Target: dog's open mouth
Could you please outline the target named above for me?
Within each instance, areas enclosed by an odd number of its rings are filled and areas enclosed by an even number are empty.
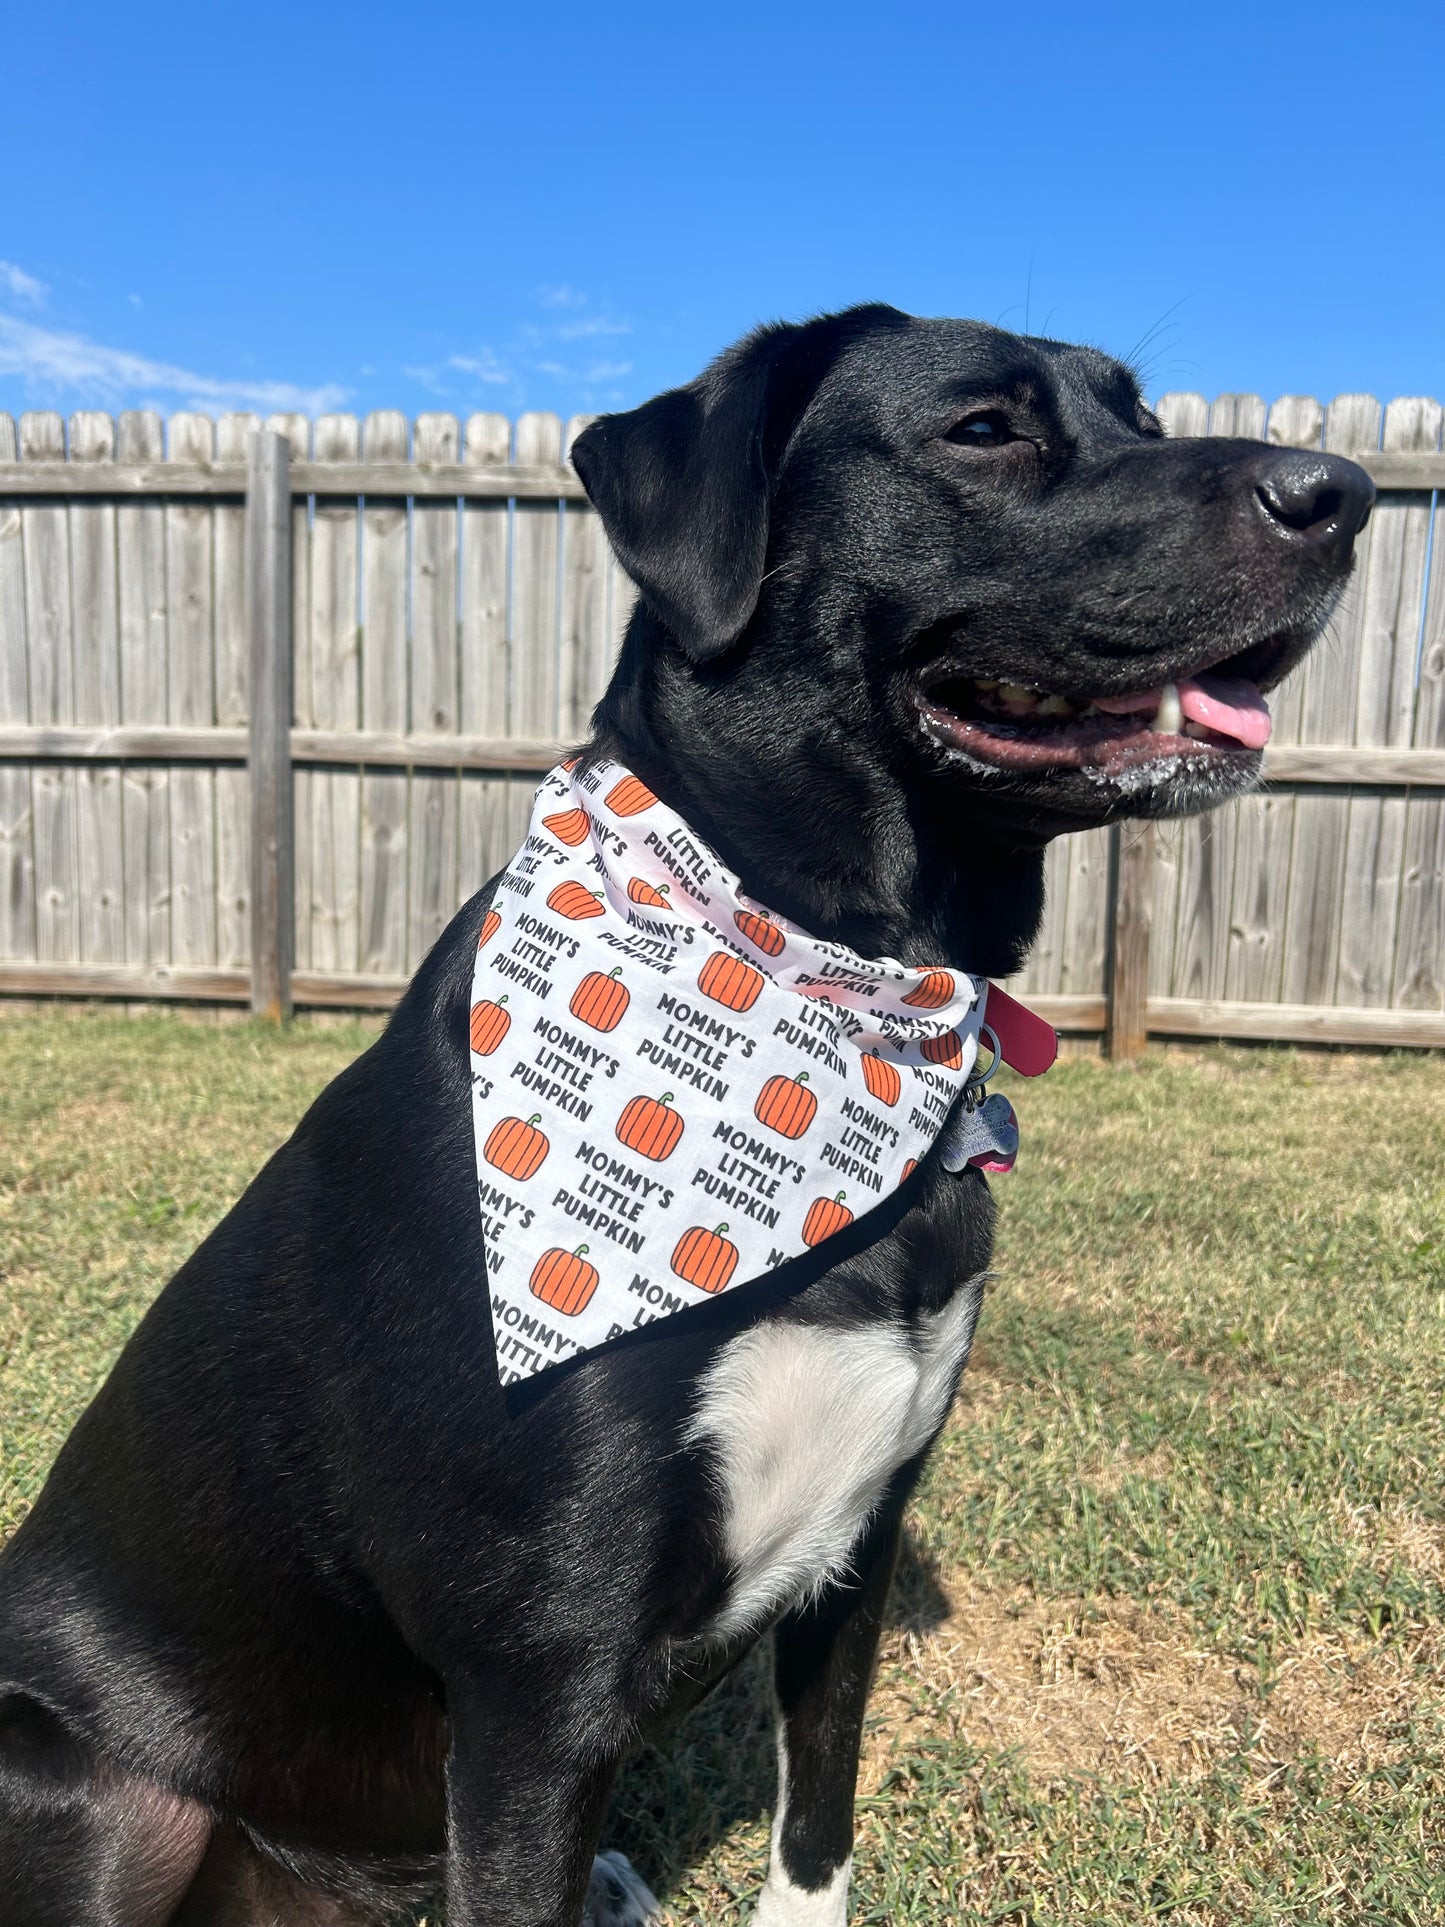
[[[926,731],[942,746],[1005,769],[1029,772],[1055,768],[1089,768],[1110,776],[1146,762],[1183,757],[1216,759],[1256,754],[1272,733],[1269,709],[1257,683],[1248,677],[1224,674],[1218,668],[1137,692],[1081,699],[983,678],[943,676],[918,690],[919,711]]]

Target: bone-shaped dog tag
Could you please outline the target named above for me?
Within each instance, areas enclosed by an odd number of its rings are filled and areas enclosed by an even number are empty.
[[[941,1160],[945,1170],[955,1174],[970,1165],[988,1172],[1002,1173],[1012,1168],[1018,1152],[1019,1133],[1016,1115],[1009,1099],[1002,1092],[995,1092],[970,1106],[966,1096],[956,1103],[944,1130],[941,1142]]]

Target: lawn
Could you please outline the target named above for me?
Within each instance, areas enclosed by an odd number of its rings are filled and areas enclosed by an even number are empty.
[[[852,1922],[1023,1923],[1436,1923],[1445,1917],[1445,1070],[1439,1058],[1372,1058],[1215,1049],[1154,1055],[1135,1068],[1072,1060],[1018,1095],[1024,1139],[1018,1171],[1002,1180],[998,1268],[962,1396],[913,1513],[866,1739]],[[149,1299],[324,1083],[367,1041],[360,1029],[197,1027],[175,1019],[0,1016],[0,1533],[19,1521],[67,1427]],[[619,1785],[611,1833],[666,1896],[670,1922],[730,1922],[762,1878],[772,1769],[763,1674],[752,1664]]]

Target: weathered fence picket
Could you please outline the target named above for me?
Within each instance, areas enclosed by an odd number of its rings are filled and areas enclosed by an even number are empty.
[[[246,728],[250,713],[250,677],[246,590],[246,512],[244,502],[221,502],[215,508],[215,721],[218,726]],[[216,964],[241,972],[249,968],[251,955],[251,802],[247,769],[223,765],[215,770],[216,862]],[[216,449],[218,462],[239,464],[247,461],[249,438],[261,425],[256,415],[226,414],[217,422]]]
[[[363,723],[366,730],[404,735],[408,731],[406,578],[408,535],[406,500],[367,497],[363,517]],[[362,769],[361,972],[401,979],[407,970],[406,927],[408,840],[408,777],[404,770]],[[408,455],[406,418],[397,411],[378,411],[367,418],[362,435],[365,457],[379,461],[404,461]]]
[[[164,725],[167,721],[167,620],[164,509],[160,502],[119,501],[116,507],[121,713],[125,725]],[[123,921],[125,928],[123,963],[137,969],[171,961],[170,918],[170,770],[161,762],[135,760],[122,764]],[[123,414],[118,421],[117,461],[159,465],[163,455],[163,432],[160,417],[148,411]]]
[[[289,481],[289,446],[285,435],[266,429],[249,434],[245,571],[250,699],[249,741],[251,880],[250,902],[251,1004],[253,1011],[281,1019],[291,1014],[295,957],[294,827],[291,746],[293,662],[291,652],[293,538]]]
[[[0,762],[0,958],[23,958],[35,955],[34,862],[31,802],[31,769],[24,763]],[[16,502],[0,502],[0,728],[28,725],[30,719],[21,507]],[[0,414],[0,462],[15,464],[19,452],[14,421]]]
[[[279,972],[299,1004],[381,1006],[392,1000],[461,899],[503,862],[522,836],[537,773],[583,733],[621,642],[634,596],[565,458],[587,418],[373,414],[270,417],[289,454],[290,507],[278,506],[291,589],[273,624],[290,683],[285,794],[294,808],[294,968],[286,968],[284,918],[259,919],[253,809],[263,759],[249,741],[259,716],[246,558],[260,504],[246,488],[252,417],[82,413],[66,425],[48,412],[0,419],[0,993],[244,1002]],[[1171,434],[1246,436],[1349,453],[1373,468],[1382,490],[1350,587],[1319,648],[1278,695],[1263,791],[1205,819],[1060,839],[1047,852],[1047,918],[1019,983],[1053,1019],[1129,1055],[1146,1032],[1445,1045],[1445,558],[1438,493],[1445,484],[1441,407],[1426,399],[1217,397],[1173,394],[1158,404]]]

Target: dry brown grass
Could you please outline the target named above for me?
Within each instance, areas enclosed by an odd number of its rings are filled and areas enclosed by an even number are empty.
[[[877,1790],[912,1722],[930,1728],[945,1703],[957,1735],[989,1753],[1013,1752],[1031,1776],[1047,1780],[1079,1774],[1141,1784],[1201,1779],[1222,1760],[1249,1753],[1264,1771],[1318,1753],[1343,1780],[1401,1764],[1401,1728],[1433,1697],[1421,1691],[1420,1661],[1439,1659],[1432,1640],[1430,1653],[1322,1636],[1302,1643],[1281,1658],[1265,1691],[1256,1667],[1198,1644],[1194,1628],[1178,1610],[1127,1601],[1039,1601],[975,1591],[962,1576],[948,1589],[949,1617],[932,1630],[905,1624],[892,1631],[882,1653],[864,1772],[864,1790]]]

